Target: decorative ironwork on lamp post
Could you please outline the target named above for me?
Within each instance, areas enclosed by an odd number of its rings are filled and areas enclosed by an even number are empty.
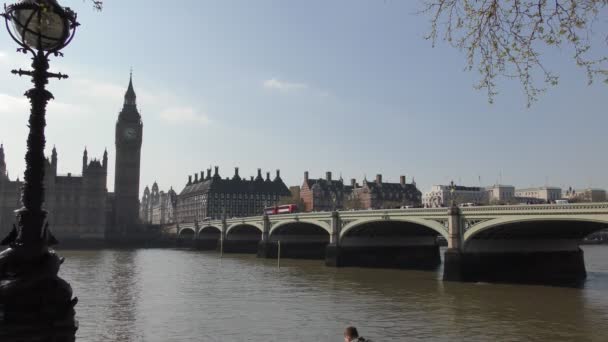
[[[10,247],[0,254],[0,324],[62,327],[68,330],[76,330],[77,325],[74,319],[74,307],[78,298],[72,298],[72,289],[68,283],[56,275],[63,260],[49,247],[57,243],[47,226],[47,213],[43,208],[44,198],[45,136],[44,132],[46,124],[45,116],[47,103],[54,97],[45,87],[49,78],[67,79],[67,75],[49,72],[49,56],[63,56],[60,51],[71,42],[78,24],[75,13],[68,8],[63,8],[54,0],[24,0],[16,4],[4,6],[5,13],[0,14],[5,19],[6,27],[12,39],[20,46],[17,51],[32,56],[32,70],[12,70],[13,74],[31,77],[34,87],[25,93],[31,104],[31,110],[29,118],[29,133],[27,141],[26,166],[21,200],[23,207],[16,211],[16,224],[10,234],[1,243]]]

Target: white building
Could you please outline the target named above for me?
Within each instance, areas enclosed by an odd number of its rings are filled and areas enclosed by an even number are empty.
[[[518,197],[523,198],[538,199],[548,203],[562,198],[562,189],[558,187],[540,187],[536,188],[532,188],[522,189],[515,190],[515,196]]]
[[[574,190],[571,186],[562,196],[572,202],[604,202],[607,200],[606,191],[603,189],[595,189],[591,188],[579,190]]]
[[[427,192],[423,195],[422,202],[424,207],[446,207],[450,205],[452,198],[457,204],[472,203],[476,205],[484,205],[488,203],[488,193],[485,188],[477,187],[471,187],[452,185],[433,185],[431,191]]]
[[[507,202],[511,200],[515,197],[515,187],[510,185],[494,185],[486,188],[488,195],[488,201],[491,203],[497,202],[502,203]]]

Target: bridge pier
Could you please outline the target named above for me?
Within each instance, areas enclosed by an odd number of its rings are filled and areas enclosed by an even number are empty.
[[[579,247],[578,250],[566,251],[507,252],[471,252],[445,251],[444,280],[475,282],[481,281],[486,282],[533,283],[562,284],[576,283],[586,278],[586,271],[584,263],[584,253]]]
[[[326,246],[325,253],[325,265],[331,267],[342,267],[343,265],[343,258],[341,258],[339,245],[335,244],[330,244]]]
[[[195,240],[195,248],[199,250],[215,250],[217,247],[219,240],[220,239],[202,239],[198,238],[200,239]]]
[[[363,267],[386,268],[411,269],[436,269],[441,263],[440,251],[438,245],[383,246],[357,246],[329,245],[326,247],[325,262],[326,266],[337,267]]]
[[[253,254],[257,253],[259,241],[250,239],[236,240],[232,240],[228,239],[223,241],[223,248],[221,245],[221,241],[218,241],[216,248],[219,252],[222,247],[223,249],[223,253],[244,253]]]
[[[443,279],[449,281],[482,282],[532,283],[555,284],[575,284],[586,278],[586,272],[583,252],[578,246],[579,241],[575,238],[550,238],[521,235],[509,238],[491,235],[470,240],[464,243],[463,221],[459,207],[451,207],[449,211],[448,229],[449,235],[448,248],[444,254],[444,268]],[[556,232],[558,227],[553,227]],[[515,227],[510,229],[515,232]]]
[[[263,230],[262,235],[257,247],[257,258],[271,258],[272,252],[271,254],[272,247],[269,240],[270,228],[270,221],[268,215],[264,213],[263,218]]]
[[[180,248],[193,248],[195,245],[195,240],[193,239],[188,239],[178,238],[176,242],[177,247]]]

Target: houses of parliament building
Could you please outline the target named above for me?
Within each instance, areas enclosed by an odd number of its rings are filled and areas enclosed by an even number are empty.
[[[138,225],[139,207],[138,197],[141,147],[143,125],[136,104],[136,97],[131,78],[125,96],[122,110],[119,115],[115,130],[116,153],[115,192],[110,194],[107,190],[107,177],[108,155],[106,150],[101,158],[89,160],[86,148],[83,153],[81,175],[68,173],[63,175],[57,173],[58,155],[55,146],[50,157],[45,160],[45,198],[44,207],[49,212],[48,221],[55,236],[60,240],[120,238],[126,235]],[[0,144],[0,237],[7,236],[15,222],[15,211],[21,207],[21,194],[22,182],[18,179],[10,180],[5,159],[5,147]]]

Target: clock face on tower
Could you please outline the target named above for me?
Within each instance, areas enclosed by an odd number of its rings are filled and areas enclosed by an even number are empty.
[[[137,133],[135,129],[136,128],[127,128],[123,130],[123,135],[125,139],[125,140],[132,141],[136,139],[137,137]]]

